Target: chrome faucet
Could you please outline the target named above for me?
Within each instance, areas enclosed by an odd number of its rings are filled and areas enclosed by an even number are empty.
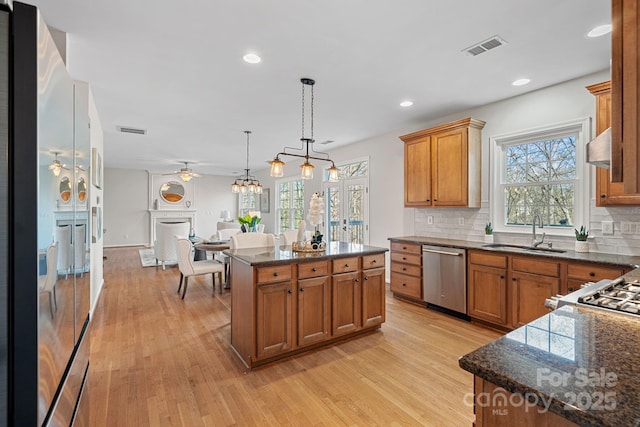
[[[536,221],[538,221],[540,229],[541,228],[543,228],[543,224],[541,216],[539,214],[535,214],[533,218],[533,223],[532,227],[533,235],[531,247],[537,247],[544,242],[545,234],[543,231],[542,235],[542,239],[538,241],[537,239],[536,232]]]

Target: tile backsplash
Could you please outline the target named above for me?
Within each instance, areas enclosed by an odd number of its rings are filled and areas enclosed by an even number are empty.
[[[589,232],[590,252],[597,252],[640,256],[640,227],[628,227],[628,223],[640,223],[640,207],[625,207],[605,208],[595,207],[595,202],[590,200],[590,223]],[[487,202],[483,201],[482,207],[478,209],[459,208],[415,208],[414,225],[415,235],[442,238],[459,239],[480,242],[484,240],[484,228],[489,219],[489,210]],[[531,233],[529,229],[527,233],[506,233],[494,232],[494,242],[501,243],[527,245],[531,243]],[[554,248],[573,250],[575,238],[566,236],[547,236],[546,241],[552,242]],[[614,235],[602,235],[602,221],[613,221]]]

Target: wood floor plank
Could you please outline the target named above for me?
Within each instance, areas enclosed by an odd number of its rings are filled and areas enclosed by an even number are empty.
[[[179,273],[176,267],[142,269],[136,248],[107,248],[104,252],[107,257],[104,266],[105,284],[91,323],[90,416],[92,426],[336,426],[471,426],[474,410],[464,404],[464,395],[473,389],[472,376],[458,367],[457,358],[498,337],[494,331],[395,299],[388,292],[386,322],[379,331],[360,338],[289,358],[251,371],[246,370],[230,348],[230,295],[228,291],[211,293],[211,278],[200,276],[191,279],[185,299],[181,299],[177,291]]]

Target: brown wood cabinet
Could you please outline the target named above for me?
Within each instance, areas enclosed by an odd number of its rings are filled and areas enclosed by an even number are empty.
[[[480,207],[481,130],[486,122],[469,118],[399,137],[405,144],[405,207]]]
[[[611,67],[612,85],[612,117],[611,121],[612,133],[612,153],[611,162],[612,182],[624,182],[624,193],[629,194],[640,193],[640,131],[639,127],[640,119],[640,81],[638,77],[640,58],[640,0],[612,0],[612,63]]]
[[[331,314],[331,284],[325,268],[325,275],[317,277],[300,279],[298,281],[298,306],[298,346],[304,346],[328,339],[330,336]],[[327,264],[327,261],[320,264]]]
[[[509,253],[478,250],[468,250],[467,305],[468,313],[471,318],[506,329],[517,328],[546,314],[549,310],[544,306],[545,300],[549,297],[574,291],[586,282],[607,279],[614,279],[630,271],[631,267],[553,259],[540,256],[521,255]]]
[[[468,301],[467,305],[469,317],[479,319],[503,327],[507,327],[508,321],[507,296],[507,265],[508,257],[504,254],[495,254],[484,251],[477,251],[469,250],[468,257],[467,297]]]
[[[413,243],[391,242],[391,278],[390,289],[394,294],[414,300],[419,301],[423,301],[422,256],[422,245]]]
[[[232,298],[231,343],[234,350],[249,369],[290,355],[322,346],[379,328],[385,320],[385,258],[382,252],[359,256],[327,258],[320,260],[293,260],[289,263],[273,265],[249,265],[232,257],[231,266],[233,272],[231,286]]]
[[[566,289],[561,289],[561,293],[564,294],[572,292],[580,288],[584,284],[588,282],[596,282],[605,279],[615,279],[631,270],[629,267],[615,266],[587,263],[568,263],[567,268],[567,284]]]
[[[596,206],[611,206],[640,205],[640,194],[630,194],[626,193],[622,182],[611,182],[610,174],[610,170],[598,167],[596,167]],[[607,81],[586,87],[596,98],[596,114],[595,118],[596,126],[596,134],[598,135],[611,126],[611,82]]]

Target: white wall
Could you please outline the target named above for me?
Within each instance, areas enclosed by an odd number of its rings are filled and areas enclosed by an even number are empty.
[[[150,244],[149,235],[149,217],[150,201],[160,197],[155,193],[157,189],[149,188],[149,171],[137,170],[106,168],[104,175],[105,187],[104,194],[105,199],[104,226],[106,232],[104,236],[104,245],[108,247],[146,245]],[[221,210],[229,210],[232,218],[237,218],[237,195],[232,193],[230,189],[233,177],[203,175],[192,180],[194,191],[191,209],[196,209],[195,233],[199,236],[209,238],[217,229],[217,224]],[[166,180],[174,180],[177,178],[169,176]]]
[[[103,238],[95,243],[91,243],[91,247],[90,254],[91,258],[90,281],[90,297],[91,301],[90,306],[90,316],[92,319],[95,306],[104,284],[103,265]],[[97,152],[103,154],[103,131],[92,93],[89,88],[89,111],[91,148],[96,148]],[[89,221],[91,221],[91,207],[102,207],[104,210],[103,190],[93,186],[89,177],[88,181],[89,205]]]
[[[609,72],[603,71],[537,91],[417,124],[411,128],[401,129],[330,151],[331,158],[337,163],[370,156],[370,245],[388,247],[388,238],[412,235],[457,238],[482,241],[484,225],[489,219],[488,195],[489,183],[489,138],[493,136],[595,115],[595,98],[584,87],[610,79]],[[403,144],[399,136],[466,117],[473,117],[487,122],[482,132],[482,207],[478,209],[432,208],[426,209],[404,208],[404,175]],[[619,235],[620,221],[639,221],[640,207],[595,208],[593,167],[590,167],[591,192],[589,198],[591,221],[588,227],[595,238],[591,250],[624,254],[640,254],[640,239]],[[236,198],[229,199],[228,184],[232,181],[227,177],[207,177],[198,183],[198,226],[202,224],[202,230],[197,233],[203,235],[212,231],[220,209],[231,209],[235,218],[237,210]],[[271,189],[270,213],[262,213],[262,220],[268,233],[275,229],[275,180],[269,176],[269,169],[252,171],[265,187]],[[314,179],[305,183],[305,201],[309,200],[313,192],[322,190],[320,173]],[[496,241],[529,243],[530,234],[502,235],[495,235]],[[602,237],[600,224],[601,220],[614,220],[616,235]],[[554,245],[561,248],[573,248],[573,239],[565,237],[552,237]],[[298,164],[293,161],[285,166],[285,176],[299,176]],[[427,214],[434,216],[434,225],[426,225]],[[465,226],[458,226],[459,218],[464,218]],[[233,206],[223,206],[230,200]],[[596,124],[592,123],[592,135]]]

